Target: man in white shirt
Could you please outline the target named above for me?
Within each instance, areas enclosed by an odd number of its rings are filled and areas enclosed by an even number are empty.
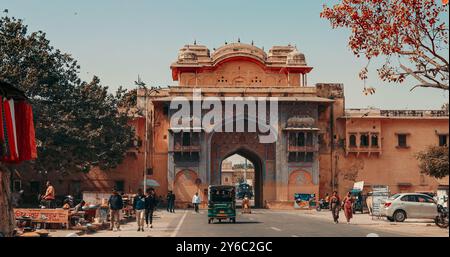
[[[201,202],[200,195],[199,197],[198,191],[193,197],[192,202],[194,206],[195,212],[197,212],[198,214],[199,210],[199,205]]]

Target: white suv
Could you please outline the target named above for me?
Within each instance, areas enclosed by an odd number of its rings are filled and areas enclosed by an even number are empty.
[[[387,217],[388,221],[404,222],[407,218],[428,219],[434,219],[438,214],[437,209],[437,205],[434,200],[434,199],[429,196],[424,194],[412,193],[404,193],[400,194],[396,194],[390,197],[384,204],[381,211],[383,216]]]

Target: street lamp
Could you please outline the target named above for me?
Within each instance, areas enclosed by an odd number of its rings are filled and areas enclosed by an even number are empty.
[[[147,163],[148,153],[147,155],[148,149],[148,102],[147,100],[150,93],[150,95],[155,92],[159,94],[160,87],[152,87],[149,89],[147,88],[145,83],[143,82],[139,76],[138,77],[138,81],[135,81],[135,83],[140,89],[144,89],[145,91],[145,130],[144,151],[144,183],[143,188],[145,193],[146,192],[147,182],[147,167],[148,167]]]

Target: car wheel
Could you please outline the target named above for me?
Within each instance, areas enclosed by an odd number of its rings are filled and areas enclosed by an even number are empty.
[[[394,218],[396,222],[404,222],[406,219],[406,214],[403,210],[399,210],[394,213]]]

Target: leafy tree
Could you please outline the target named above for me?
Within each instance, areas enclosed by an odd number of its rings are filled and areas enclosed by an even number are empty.
[[[385,56],[384,64],[378,70],[379,77],[384,81],[400,83],[405,81],[408,76],[414,77],[419,83],[410,90],[420,87],[449,90],[448,31],[448,17],[445,17],[448,12],[448,1],[426,0],[344,0],[332,7],[324,6],[321,17],[329,20],[333,28],[350,28],[352,33],[349,39],[349,46],[357,57],[364,55],[369,61],[380,56]],[[366,81],[369,68],[365,67],[360,74],[360,78]],[[375,92],[373,88],[365,88],[366,94]]]
[[[416,157],[420,162],[419,167],[420,165],[421,172],[430,176],[440,179],[449,176],[449,147],[444,147],[432,146],[424,151],[417,153]]]
[[[130,97],[123,89],[119,89],[116,95],[109,94],[106,87],[102,86],[99,79],[95,77],[88,83],[81,81],[78,76],[80,66],[70,55],[53,48],[42,31],[28,33],[27,26],[23,24],[22,20],[5,16],[0,19],[0,79],[7,81],[25,91],[33,104],[38,145],[38,158],[34,163],[35,168],[39,170],[64,172],[83,171],[88,171],[91,165],[97,165],[104,169],[114,168],[123,160],[125,152],[133,135],[132,130],[127,123],[126,112],[119,112],[118,109],[123,100],[124,95]]]
[[[22,169],[39,171],[68,173],[81,171],[88,172],[92,166],[97,166],[104,170],[114,169],[124,158],[125,153],[134,135],[133,130],[128,124],[128,109],[134,103],[132,94],[120,88],[115,95],[108,93],[108,88],[100,84],[100,80],[96,76],[89,82],[82,82],[79,76],[79,65],[70,55],[52,47],[44,32],[40,31],[28,33],[27,27],[22,20],[11,17],[5,16],[0,18],[0,80],[8,82],[23,90],[30,99],[34,112],[38,156],[37,160],[21,165]],[[9,194],[9,190],[1,190],[0,195],[0,205],[7,208],[0,208],[0,231],[10,236],[14,224]],[[0,165],[1,185],[9,185],[8,166]]]

